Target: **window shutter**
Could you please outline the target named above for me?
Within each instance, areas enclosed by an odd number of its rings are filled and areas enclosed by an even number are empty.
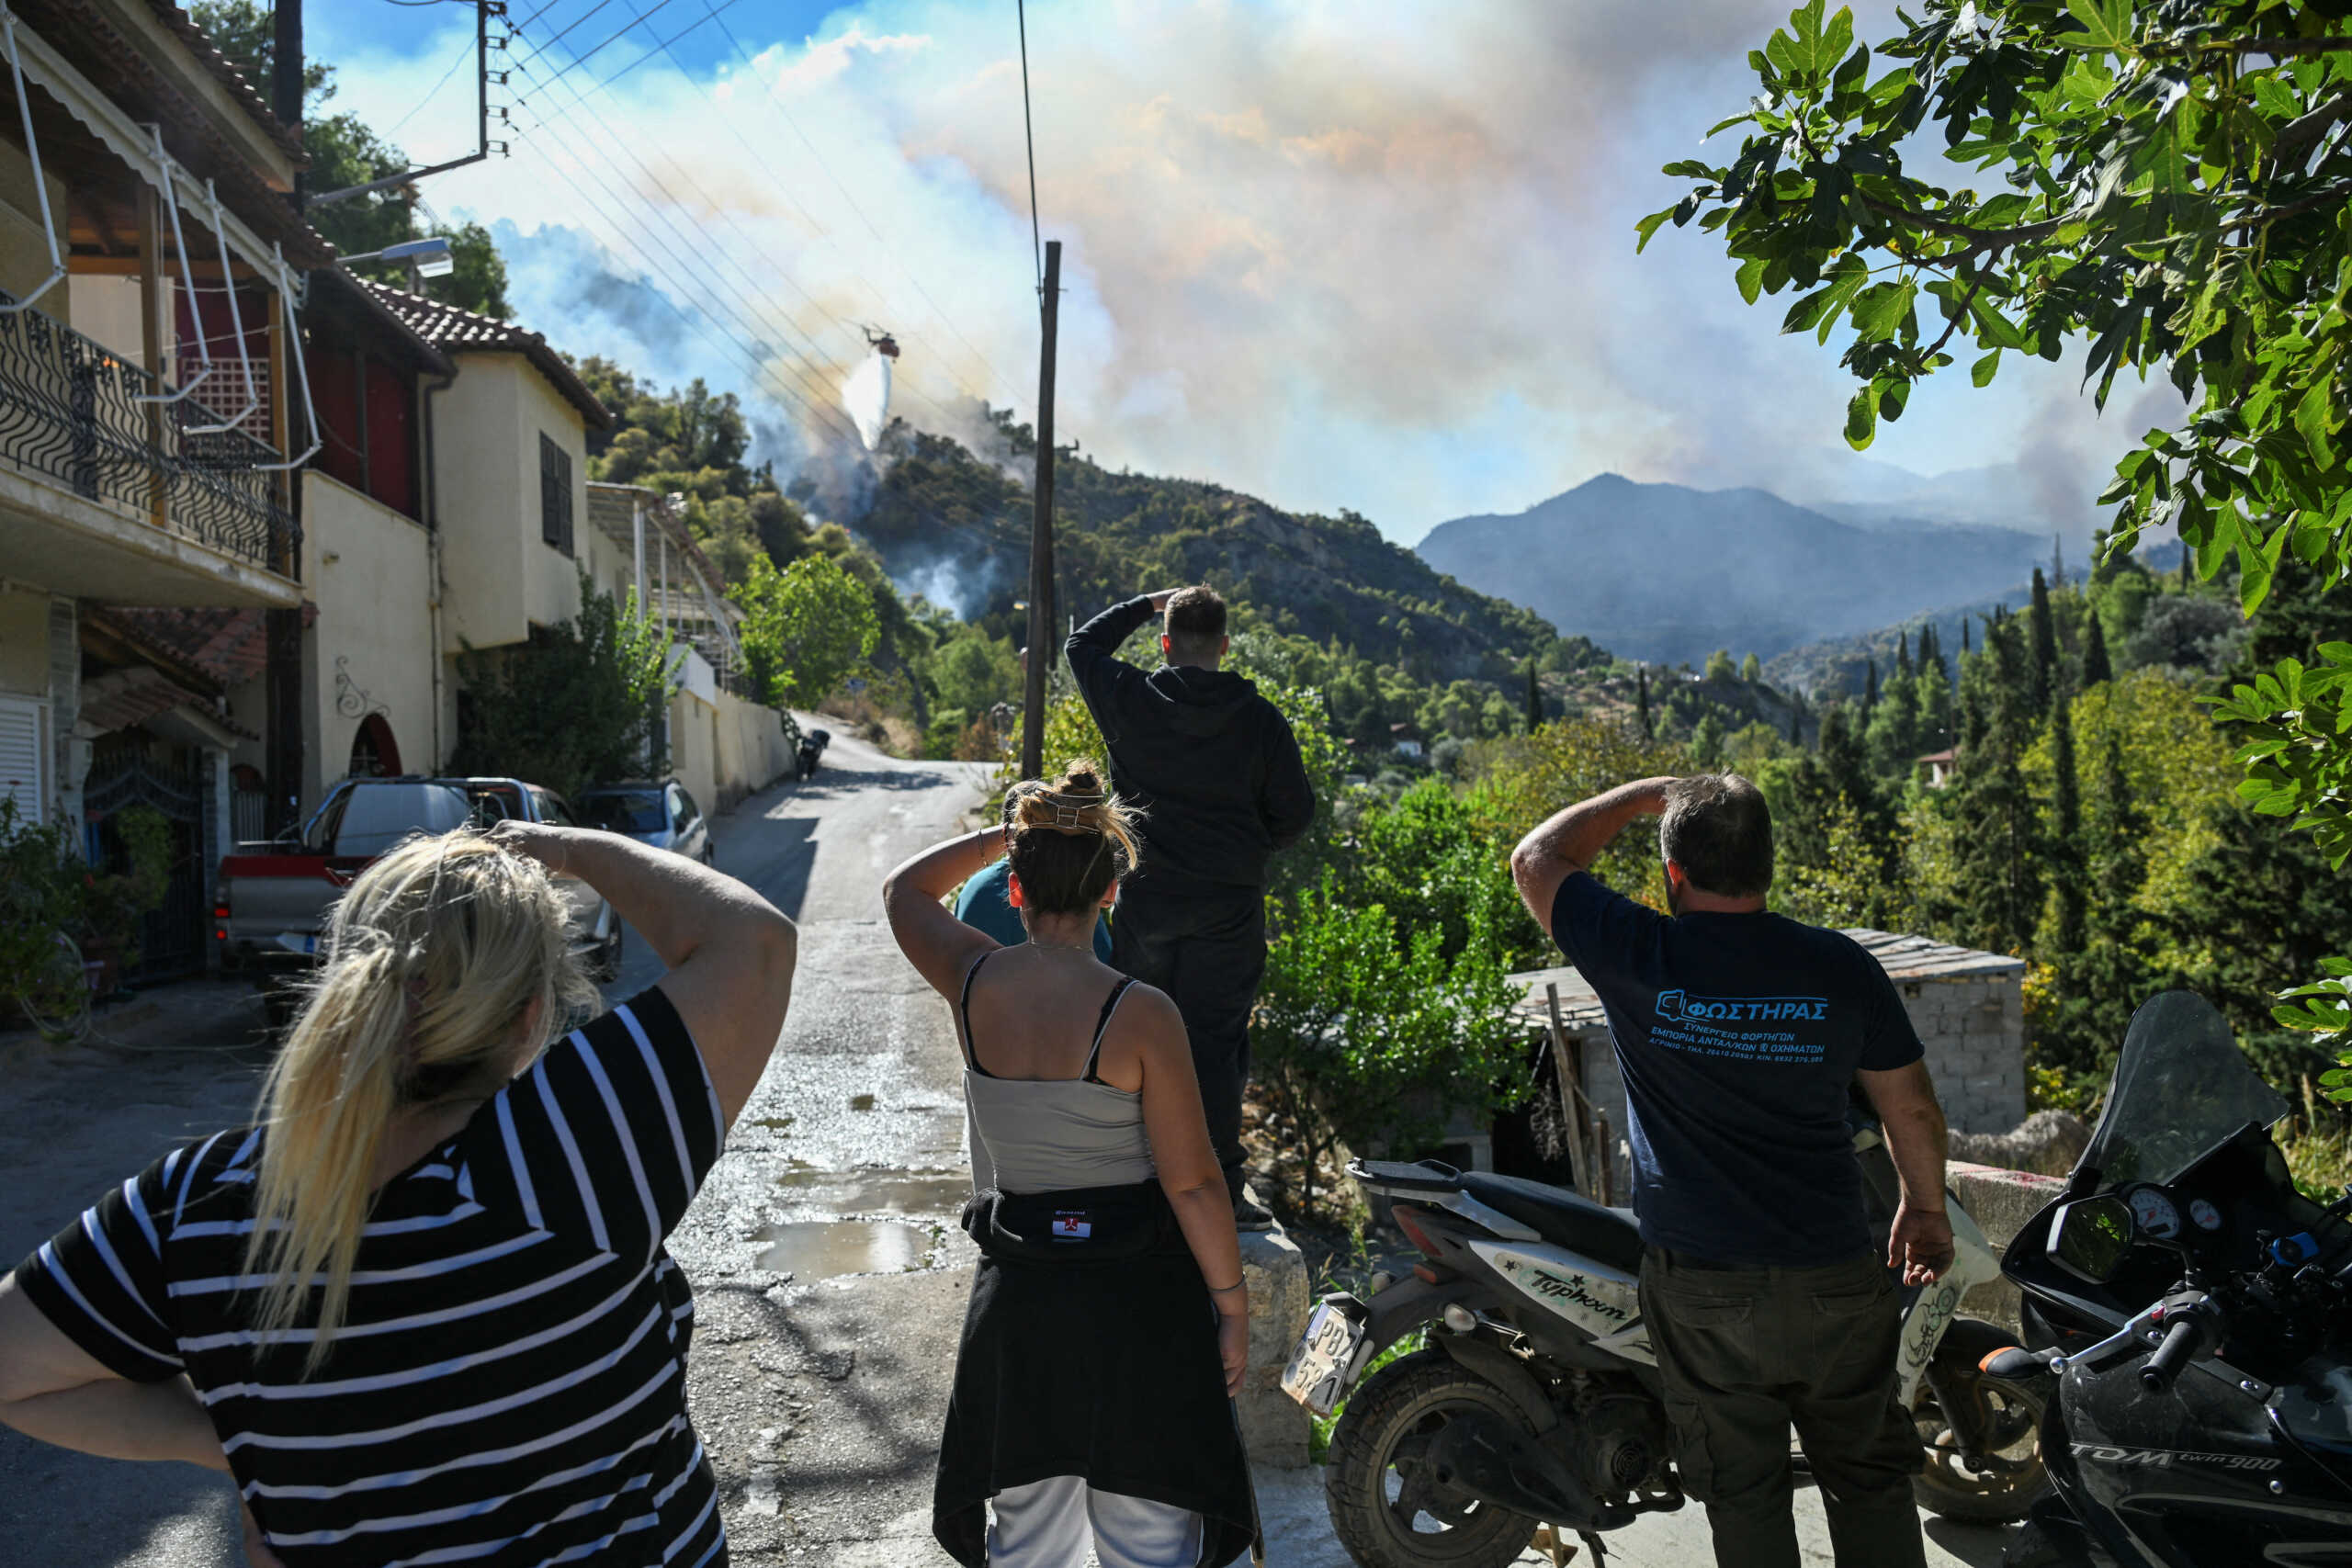
[[[26,698],[0,695],[0,797],[14,801],[21,819],[36,824],[45,821],[46,784],[44,760],[44,705]]]
[[[571,455],[552,438],[541,432],[539,441],[543,541],[568,556],[574,554],[571,471]]]

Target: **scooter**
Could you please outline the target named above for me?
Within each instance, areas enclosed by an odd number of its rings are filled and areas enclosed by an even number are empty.
[[[1424,1258],[1403,1279],[1375,1279],[1369,1301],[1340,1292],[1321,1300],[1282,1381],[1285,1391],[1318,1416],[1346,1401],[1327,1460],[1327,1503],[1339,1538],[1361,1568],[1498,1568],[1524,1551],[1542,1523],[1579,1536],[1600,1562],[1607,1532],[1685,1502],[1673,1465],[1661,1387],[1636,1293],[1643,1249],[1633,1214],[1544,1183],[1443,1166],[1353,1160],[1349,1171],[1368,1191],[1394,1200],[1393,1219]],[[1939,1281],[1909,1291],[1900,1343],[1901,1400],[1918,1418],[1925,1454],[1916,1490],[1922,1506],[1956,1519],[2019,1519],[2045,1485],[2036,1438],[2044,1397],[2030,1385],[1988,1374],[1981,1363],[2017,1340],[1993,1325],[1956,1315],[1962,1296],[1999,1273],[1989,1244],[1955,1196],[1947,1198],[1958,1257]],[[1853,1134],[1879,1235],[1891,1224],[1896,1178],[1875,1123],[1861,1120]],[[1423,1344],[1365,1376],[1376,1355],[1419,1331]]]
[[[2143,1004],[2129,1029],[2105,1111],[2064,1191],[2019,1232],[2004,1258],[2004,1271],[2021,1287],[2027,1346],[1988,1357],[1986,1373],[2039,1391],[2048,1405],[2041,1440],[2053,1485],[2004,1555],[2005,1568],[2230,1568],[2239,1564],[2352,1562],[2352,1190],[2325,1206],[2301,1194],[2269,1131],[2289,1106],[2252,1071],[2221,1014],[2199,997],[2171,991]]]
[[[804,734],[798,745],[797,755],[798,776],[802,778],[812,777],[817,771],[820,760],[831,739],[830,732],[822,728],[813,728]]]

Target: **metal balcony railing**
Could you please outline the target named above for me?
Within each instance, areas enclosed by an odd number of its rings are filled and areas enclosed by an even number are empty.
[[[267,445],[238,431],[195,434],[188,428],[216,422],[193,398],[164,405],[138,400],[172,389],[119,355],[34,309],[0,315],[0,459],[46,478],[89,500],[109,502],[151,518],[160,499],[168,529],[281,575],[296,576],[300,525],[276,501],[276,474],[256,470],[280,456]]]

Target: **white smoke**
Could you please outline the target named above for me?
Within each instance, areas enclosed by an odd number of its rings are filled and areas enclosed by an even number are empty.
[[[1698,133],[1755,90],[1745,56],[1786,20],[1787,0],[1301,0],[1280,6],[1118,0],[1031,0],[1027,16],[1041,225],[1065,241],[1057,430],[1107,464],[1211,479],[1305,510],[1356,509],[1401,539],[1459,513],[1516,510],[1609,468],[1643,479],[1788,486],[1835,454],[1852,383],[1830,350],[1777,333],[1787,296],[1745,307],[1717,237],[1669,228],[1636,260],[1632,224],[1686,188],[1657,172],[1668,159],[1731,156],[1737,130],[1699,148]],[[1039,339],[1018,40],[1004,6],[975,0],[867,0],[832,14],[808,40],[744,34],[756,58],[685,76],[665,54],[635,66],[566,122],[551,119],[571,84],[529,94],[512,156],[437,178],[431,196],[451,216],[513,222],[511,295],[526,321],[573,354],[633,351],[600,312],[583,250],[611,275],[646,280],[707,329],[662,312],[632,367],[670,384],[699,375],[790,422],[810,463],[830,445],[862,459],[841,402],[868,350],[855,322],[886,321],[904,349],[889,400],[897,417],[939,431],[979,397],[1033,421]],[[2007,459],[2041,420],[2041,367],[2010,365],[1987,393],[1922,391],[1874,455],[1928,472]],[[327,6],[318,52],[344,66],[337,106],[383,126],[401,119],[471,34],[455,26],[404,41],[397,56],[338,47]],[[1891,0],[1868,0],[1856,28],[1872,40],[1896,28]],[[647,224],[677,226],[658,253],[638,232]],[[411,130],[413,158],[453,155]],[[542,22],[517,40],[525,51],[553,32]]]
[[[891,358],[876,349],[854,370],[842,389],[842,405],[849,414],[867,452],[875,451],[887,426],[891,388]]]

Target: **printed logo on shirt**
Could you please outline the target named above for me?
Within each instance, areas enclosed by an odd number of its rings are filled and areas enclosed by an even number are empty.
[[[1072,1212],[1056,1212],[1051,1227],[1051,1235],[1055,1240],[1080,1240],[1091,1238],[1091,1225],[1086,1211]]]
[[[1744,998],[1691,997],[1679,988],[1659,992],[1655,1007],[1660,1020],[1701,1020],[1722,1021],[1825,1021],[1827,1016],[1827,1000],[1817,997]]]
[[[1829,1003],[1822,997],[1697,997],[1677,987],[1658,992],[1653,1004],[1656,1021],[1648,1032],[1654,1044],[1694,1055],[1781,1066],[1817,1066],[1826,1059],[1826,1041],[1822,1032],[1810,1026],[1829,1021]]]

